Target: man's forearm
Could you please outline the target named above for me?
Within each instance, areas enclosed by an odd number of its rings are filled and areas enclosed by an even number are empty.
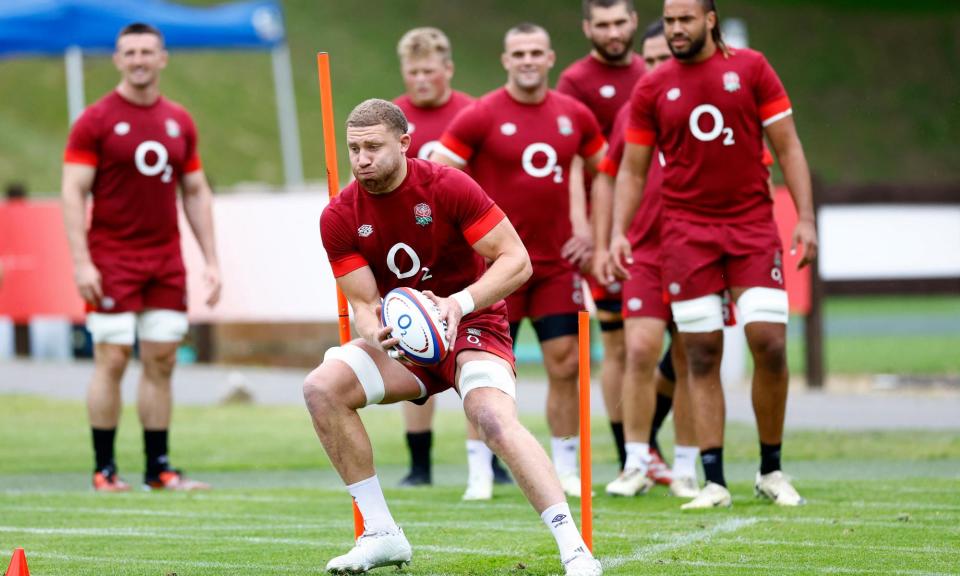
[[[798,145],[789,148],[779,159],[784,176],[785,182],[792,197],[800,220],[814,222],[815,218],[813,202],[812,184],[808,165],[802,148]]]
[[[83,192],[72,190],[65,190],[62,195],[62,209],[65,228],[74,266],[89,263],[91,260],[86,235],[86,205]]]
[[[524,252],[520,254],[509,253],[499,256],[479,279],[468,288],[474,303],[474,309],[479,309],[487,307],[506,297],[525,283],[532,273],[532,269],[527,254]]]
[[[212,208],[212,193],[197,192],[184,196],[184,212],[199,245],[207,265],[219,266],[216,250]]]
[[[617,176],[615,186],[613,212],[613,228],[610,235],[626,234],[635,216],[642,199],[646,176],[637,174],[629,169],[621,169]]]
[[[605,250],[609,247],[613,214],[613,180],[608,174],[598,174],[593,183],[592,192],[592,216],[594,227],[594,243],[598,250]]]

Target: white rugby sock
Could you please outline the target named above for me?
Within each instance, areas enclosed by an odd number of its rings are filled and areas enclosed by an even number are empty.
[[[492,451],[482,440],[474,440],[468,439],[466,442],[466,447],[468,462],[468,468],[469,478],[478,477],[489,478],[493,477],[492,459],[493,455]]]
[[[391,514],[386,503],[378,478],[375,474],[369,478],[347,486],[349,492],[356,502],[363,517],[365,531],[372,532],[387,531],[396,531],[398,527]]]
[[[574,475],[578,475],[577,456],[579,445],[579,436],[563,437],[551,437],[551,443],[552,459],[558,476]]]
[[[645,474],[648,469],[651,459],[649,443],[633,442],[627,442],[625,445],[626,455],[625,470],[634,469],[641,469]]]
[[[674,477],[688,477],[697,478],[696,466],[697,459],[699,455],[699,448],[695,446],[686,446],[676,445],[674,451],[674,461],[672,469]]]
[[[560,552],[561,561],[565,561],[573,556],[583,554],[590,554],[572,518],[568,504],[564,501],[548,507],[541,514],[541,518],[550,529],[555,539]]]

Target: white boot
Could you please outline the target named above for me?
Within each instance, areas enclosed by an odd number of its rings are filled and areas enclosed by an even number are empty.
[[[332,574],[361,574],[375,568],[386,566],[395,566],[399,568],[411,562],[412,556],[412,549],[402,530],[398,526],[395,531],[365,532],[358,538],[355,546],[348,552],[329,561],[325,569]]]

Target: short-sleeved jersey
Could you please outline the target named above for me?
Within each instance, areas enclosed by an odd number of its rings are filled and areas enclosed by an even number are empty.
[[[646,179],[641,202],[626,235],[635,251],[640,250],[642,255],[649,255],[657,260],[656,255],[659,251],[660,241],[660,223],[662,212],[661,190],[663,178],[663,160],[660,152],[655,152]],[[624,105],[616,116],[607,152],[597,169],[615,179],[621,163],[625,146],[625,131],[629,121],[630,109],[629,105]]]
[[[604,63],[590,54],[574,62],[562,72],[557,83],[556,90],[577,99],[589,108],[597,119],[605,136],[609,139],[616,115],[622,106],[629,101],[630,95],[637,81],[643,76],[645,69],[643,58],[638,54],[633,54],[629,65],[617,66]]]
[[[64,163],[84,164],[97,168],[92,188],[93,211],[88,240],[91,253],[123,252],[154,253],[180,251],[176,195],[177,186],[184,175],[202,168],[197,149],[197,135],[195,125],[189,113],[181,106],[162,97],[150,106],[140,106],[127,101],[118,92],[113,91],[85,110],[71,129],[64,156]]]
[[[561,247],[572,235],[569,210],[568,174],[570,163],[574,156],[590,157],[600,150],[605,142],[595,118],[585,106],[572,98],[551,90],[539,104],[523,104],[513,99],[504,87],[482,97],[458,115],[441,138],[441,144],[447,153],[466,164],[475,179],[507,215],[523,241],[534,264],[562,261]]]
[[[763,128],[793,113],[790,101],[779,78],[761,53],[747,49],[737,49],[726,58],[721,51],[705,61],[693,64],[672,60],[665,63],[639,81],[631,98],[631,115],[626,139],[634,144],[658,146],[666,158],[663,191],[664,206],[668,215],[683,219],[714,222],[746,221],[772,217],[772,205],[766,182],[769,173],[763,164]]]
[[[389,193],[371,194],[353,180],[324,210],[320,220],[321,238],[336,278],[368,265],[373,271],[381,297],[395,287],[412,287],[422,291],[430,290],[441,296],[447,296],[464,288],[480,277],[486,269],[483,258],[471,247],[506,217],[497,206],[471,178],[460,171],[443,165],[412,158],[407,160],[407,175],[399,187]]]
[[[424,107],[416,106],[407,95],[402,95],[394,99],[394,103],[399,106],[406,116],[409,124],[408,131],[412,140],[411,145],[407,151],[407,156],[424,159],[428,159],[436,147],[443,132],[456,115],[463,109],[472,103],[474,99],[465,93],[454,90],[448,100],[442,105],[435,107]]]

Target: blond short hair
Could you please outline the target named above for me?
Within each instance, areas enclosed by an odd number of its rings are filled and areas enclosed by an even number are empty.
[[[368,99],[357,105],[348,116],[346,123],[346,128],[357,127],[365,127],[383,125],[389,130],[399,135],[407,133],[408,129],[408,122],[402,110],[396,105],[391,102],[380,99]]]
[[[440,56],[445,63],[452,60],[452,51],[449,39],[441,30],[433,27],[418,27],[410,30],[403,35],[397,46],[398,57],[402,60],[428,57],[435,54]]]

